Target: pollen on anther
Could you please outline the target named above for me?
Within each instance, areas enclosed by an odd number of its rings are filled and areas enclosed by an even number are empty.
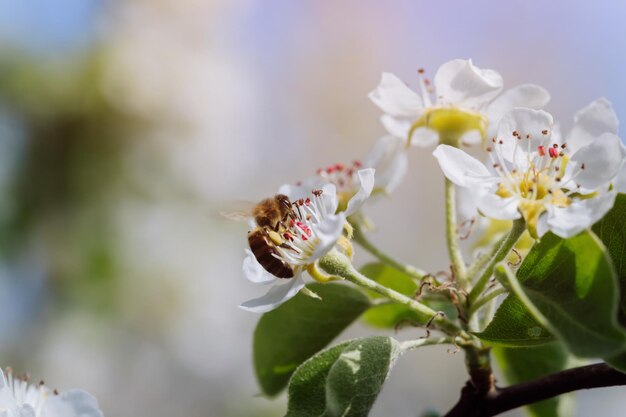
[[[546,129],[543,129],[541,133],[544,135],[546,135],[550,132]]]
[[[585,163],[582,163],[581,166],[581,170],[585,170],[586,168],[586,167]]]
[[[424,74],[425,73],[425,69],[424,68],[420,68],[416,71],[420,74]]]
[[[318,197],[322,195],[323,191],[324,190],[313,190],[312,193],[314,196]]]
[[[500,140],[497,142],[501,145],[504,143],[502,142],[504,141]]]
[[[492,152],[493,149],[491,147],[487,147],[486,150],[486,152]]]

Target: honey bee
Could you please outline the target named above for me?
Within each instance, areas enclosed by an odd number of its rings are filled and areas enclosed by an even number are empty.
[[[278,194],[273,197],[265,199],[254,205],[249,216],[254,218],[257,226],[248,233],[248,243],[251,251],[259,263],[266,271],[279,278],[292,278],[294,274],[293,268],[285,261],[280,258],[277,246],[281,246],[290,249],[289,245],[285,243],[281,237],[282,232],[288,228],[284,223],[289,219],[294,220],[299,217],[294,209],[294,205],[286,195]],[[238,220],[245,216],[243,212],[237,213],[221,213],[226,217]]]

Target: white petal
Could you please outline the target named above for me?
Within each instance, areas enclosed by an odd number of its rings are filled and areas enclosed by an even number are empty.
[[[375,183],[375,169],[371,168],[365,168],[367,169],[362,169],[357,172],[359,190],[349,199],[344,215],[349,216],[358,211],[371,194]]]
[[[327,213],[330,215],[334,214],[337,210],[338,206],[338,200],[336,188],[334,184],[330,183],[326,184],[322,187],[322,193],[321,197]]]
[[[544,234],[548,232],[550,228],[549,229],[548,221],[549,215],[546,211],[539,216],[537,223],[536,229],[537,237],[541,238]]]
[[[490,126],[494,129],[493,133],[489,132],[490,138],[494,133],[500,119],[509,111],[516,107],[523,107],[535,109],[541,109],[550,101],[550,94],[543,88],[537,85],[531,84],[524,84],[512,88],[505,91],[487,106],[486,113]]]
[[[303,198],[312,197],[312,190],[322,189],[327,182],[318,176],[313,176],[299,182],[297,185],[293,184],[285,184],[280,187],[278,191],[279,194],[283,194],[289,197],[291,201],[294,201]]]
[[[278,285],[274,285],[266,294],[261,297],[244,302],[239,307],[245,310],[256,313],[264,313],[272,310],[276,308],[281,304],[292,298],[304,287],[304,283],[301,277],[301,273],[297,273],[295,277],[290,279],[284,284]]]
[[[590,143],[597,137],[604,133],[617,133],[619,122],[610,102],[604,98],[602,98],[594,101],[584,108],[577,112],[574,118],[574,126],[567,138],[567,144],[571,152],[575,152],[582,147]]]
[[[266,271],[257,260],[253,253],[249,249],[245,249],[246,255],[243,262],[243,271],[246,278],[250,281],[254,283],[263,284],[267,284],[273,282],[278,279],[278,278]]]
[[[483,186],[473,187],[472,192],[479,211],[487,217],[502,220],[512,220],[522,217],[518,210],[519,201],[516,197],[502,198],[496,194],[496,188],[492,186]]]
[[[553,116],[544,111],[525,108],[515,108],[504,115],[499,124],[497,134],[497,140],[503,142],[501,145],[497,142],[494,146],[499,146],[504,158],[520,167],[524,166],[527,160],[526,155],[530,143],[530,148],[531,152],[536,151],[538,146],[550,143],[553,124]],[[515,131],[519,136],[513,136]]]
[[[395,116],[416,117],[418,113],[423,107],[423,103],[421,97],[409,88],[406,84],[393,74],[389,73],[383,73],[379,84],[377,88],[369,94],[369,98],[382,110],[386,113]]]
[[[446,63],[441,66],[436,73],[434,81],[437,95],[442,98],[444,104],[463,104],[469,106],[478,106],[487,102],[494,98],[502,90],[502,77],[496,71],[485,69],[487,70],[480,69],[472,64],[471,60],[465,60],[457,59]]]
[[[345,213],[339,213],[339,214],[331,216],[325,219],[320,223],[315,226],[315,235],[319,239],[313,252],[309,259],[311,263],[328,253],[335,245],[342,233],[346,219]]]
[[[467,187],[458,187],[457,185],[455,194],[456,200],[456,205],[458,218],[460,222],[466,221],[476,217],[478,213],[476,204],[474,200],[473,194],[471,189]]]
[[[550,230],[558,236],[564,238],[568,238],[573,236],[590,227],[604,216],[613,206],[616,195],[616,191],[611,191],[589,199],[581,200],[575,200],[567,207],[560,207],[548,206],[548,218],[547,222]]]
[[[437,132],[431,129],[424,127],[417,127],[413,132],[410,138],[410,144],[414,146],[423,148],[430,147],[436,145],[439,141],[439,136]]]
[[[0,411],[0,416],[5,417],[36,417],[36,412],[34,408],[29,404],[23,404],[7,410]]]
[[[7,386],[7,381],[5,376],[2,370],[0,368],[0,409],[9,409],[16,406],[16,401],[13,394],[12,390]]]
[[[84,390],[70,390],[52,397],[47,400],[42,410],[41,417],[103,417],[103,414],[100,410],[96,398]]]
[[[462,135],[459,142],[465,146],[470,146],[482,144],[483,138],[481,134],[478,130],[471,130],[467,132],[466,132]]]
[[[437,159],[444,174],[449,180],[459,186],[466,186],[474,182],[473,180],[490,179],[494,177],[481,162],[459,149],[448,145],[439,145],[432,154]]]
[[[578,150],[571,158],[570,162],[574,171],[578,171],[584,163],[585,167],[574,179],[576,183],[589,190],[593,190],[607,184],[617,176],[624,162],[626,155],[626,149],[618,136],[611,133],[604,133],[590,143]]]
[[[408,164],[407,154],[405,144],[405,140],[392,136],[385,136],[377,140],[374,146],[363,159],[363,166],[377,169],[376,170],[374,189],[390,193],[397,187],[403,178],[406,172]]]
[[[400,138],[406,141],[408,137],[409,132],[412,125],[412,119],[400,118],[394,117],[387,114],[381,116],[381,121],[386,130],[392,135],[398,138]]]

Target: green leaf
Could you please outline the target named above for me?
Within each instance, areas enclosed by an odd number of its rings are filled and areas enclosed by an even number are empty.
[[[604,218],[594,225],[592,229],[602,241],[608,250],[617,274],[620,287],[620,313],[618,317],[621,324],[626,327],[626,194],[621,193],[617,195],[613,208],[606,214]]]
[[[361,273],[371,279],[406,296],[413,297],[419,291],[419,286],[412,277],[385,264],[381,263],[370,263],[360,269]],[[420,316],[406,306],[389,302],[384,304],[371,307],[362,317],[365,323],[371,326],[381,328],[393,328],[400,323],[420,322]],[[457,314],[456,310],[453,304],[447,301],[431,300],[420,300],[425,304],[438,311],[443,311],[450,320],[455,318]],[[382,296],[374,292],[370,292],[371,298],[381,298]]]
[[[492,320],[482,333],[475,333],[478,337],[492,345],[514,347],[527,347],[540,345],[554,341],[554,337],[537,321],[518,297],[511,293],[502,303],[496,312]]]
[[[617,324],[617,284],[614,269],[604,247],[596,236],[590,232],[584,232],[568,239],[562,239],[551,233],[546,234],[531,250],[520,267],[517,276],[519,282],[518,295],[522,300],[527,300],[532,304],[529,309],[534,315],[537,311],[542,317],[534,316],[540,322],[546,322],[551,333],[558,335],[572,353],[582,357],[605,357],[617,353],[625,344],[625,335]]]
[[[356,288],[341,284],[322,284],[314,283],[306,286],[319,295],[323,300],[315,299],[300,293],[276,309],[263,315],[259,321],[255,330],[253,343],[255,371],[263,393],[270,396],[279,393],[286,385],[291,375],[300,364],[327,345],[366,310],[370,305],[370,301],[364,293]]]
[[[513,384],[521,383],[563,370],[568,366],[569,356],[563,345],[556,342],[530,348],[509,348],[499,347],[493,349],[494,356],[508,383]],[[526,410],[531,417],[555,417],[570,414],[566,412],[571,403],[573,398],[568,395],[545,400],[528,406]]]
[[[320,352],[301,365],[296,371],[290,381],[288,390],[289,396],[287,417],[354,417],[367,416],[376,399],[395,360],[401,352],[397,341],[389,337],[378,336],[350,341]]]

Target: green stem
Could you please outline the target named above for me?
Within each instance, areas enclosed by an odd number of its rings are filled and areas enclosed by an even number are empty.
[[[446,241],[449,253],[450,260],[453,267],[456,280],[458,281],[461,287],[466,287],[466,267],[459,244],[459,239],[457,231],[456,200],[455,202],[455,187],[453,183],[446,178],[445,181],[445,199],[446,231]]]
[[[500,295],[509,292],[504,288],[499,288],[485,295],[481,298],[476,301],[471,307],[469,313],[471,315],[482,307],[489,302]]]
[[[503,235],[495,244],[491,246],[489,250],[478,257],[468,269],[467,274],[468,279],[473,281],[480,272],[485,266],[488,261],[494,257],[497,251],[505,240],[508,235]]]
[[[489,280],[492,276],[495,265],[507,256],[525,230],[525,221],[521,218],[514,221],[511,229],[506,237],[498,247],[494,254],[482,270],[481,274],[471,291],[469,295],[469,300],[470,306],[474,304],[482,293],[487,285]]]
[[[387,265],[412,277],[418,280],[422,279],[428,274],[424,271],[407,264],[401,262],[394,259],[375,246],[372,242],[368,240],[362,227],[358,222],[355,222],[353,226],[353,240],[357,243],[364,249]]]
[[[442,337],[440,338],[433,338],[410,340],[401,343],[400,347],[404,351],[406,351],[425,346],[441,344],[454,344],[454,338],[448,337]]]
[[[432,326],[452,335],[456,335],[462,332],[456,324],[445,317],[443,317],[437,312],[415,300],[382,285],[358,272],[352,265],[349,259],[344,255],[335,250],[331,252],[319,259],[319,266],[328,273],[339,276],[361,287],[371,290],[411,309],[417,316],[420,323],[426,324],[432,321]]]

